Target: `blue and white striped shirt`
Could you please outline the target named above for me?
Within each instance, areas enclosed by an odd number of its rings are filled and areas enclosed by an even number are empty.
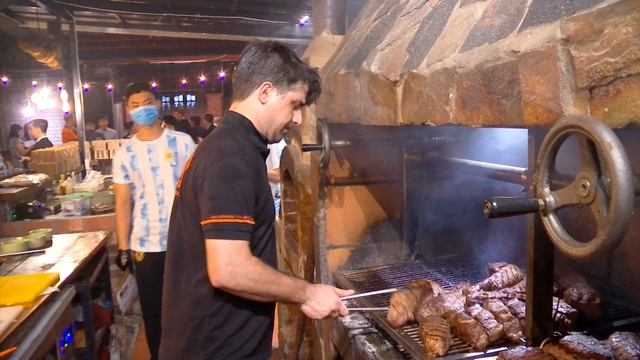
[[[151,141],[141,141],[135,136],[117,151],[113,160],[112,170],[114,184],[130,184],[132,197],[132,227],[130,237],[130,248],[135,251],[146,252],[157,252],[166,251],[167,237],[170,215],[174,199],[176,186],[184,167],[195,148],[195,144],[188,134],[166,129],[158,139]]]

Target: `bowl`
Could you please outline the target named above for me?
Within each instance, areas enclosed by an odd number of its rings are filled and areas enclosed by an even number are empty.
[[[43,228],[39,229],[31,230],[29,233],[29,235],[36,234],[41,234],[45,236],[45,241],[52,241],[52,238],[53,232],[51,228]]]
[[[47,242],[47,235],[44,233],[31,233],[28,235],[23,237],[23,239],[26,239],[28,244],[28,248],[31,249],[37,249],[45,246]]]
[[[27,251],[29,248],[28,240],[22,237],[14,237],[10,238],[0,239],[0,253],[5,254],[14,253],[16,252]]]

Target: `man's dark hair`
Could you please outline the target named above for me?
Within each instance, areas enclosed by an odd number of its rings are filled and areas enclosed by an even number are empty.
[[[190,119],[193,123],[194,126],[198,126],[200,125],[202,120],[200,116],[198,115],[194,115],[190,117]]]
[[[91,125],[95,128],[96,124],[96,121],[92,120],[86,120],[85,122],[85,126],[90,124]]]
[[[124,122],[123,126],[126,131],[127,129],[127,131],[133,128],[133,124],[135,124],[131,121],[127,121],[129,122]]]
[[[208,113],[204,115],[204,120],[210,124],[212,124],[214,120],[214,118],[213,114]]]
[[[174,110],[173,108],[172,113],[177,113],[183,116],[184,115],[184,111],[182,109],[178,108],[175,109]]]
[[[233,92],[233,100],[244,100],[264,82],[270,82],[275,86],[279,93],[286,92],[299,83],[305,84],[308,88],[305,105],[310,105],[316,101],[321,92],[321,82],[318,72],[300,60],[292,49],[277,41],[265,41],[252,43],[243,50],[240,60],[232,76]]]
[[[65,125],[68,121],[69,122],[73,120],[74,124],[75,123],[77,122],[76,118],[74,114],[70,113],[70,114],[64,116]]]
[[[166,115],[162,117],[162,120],[165,124],[170,125],[174,127],[174,130],[178,125],[178,121],[174,116],[170,115]]]
[[[40,118],[41,119],[34,119],[31,123],[31,127],[34,127],[40,129],[45,135],[48,128],[48,121]]]
[[[151,84],[148,82],[135,82],[128,85],[127,86],[125,92],[125,102],[128,102],[129,99],[132,95],[137,94],[143,92],[148,92],[152,94],[155,100],[156,96],[153,90]]]

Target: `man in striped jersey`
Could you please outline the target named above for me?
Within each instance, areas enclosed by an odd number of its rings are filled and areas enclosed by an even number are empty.
[[[159,103],[149,83],[139,82],[128,85],[126,91],[126,107],[133,121],[139,125],[139,132],[125,145],[118,150],[113,160],[113,180],[115,184],[116,210],[116,231],[119,253],[115,264],[123,270],[128,268],[134,271],[138,288],[147,341],[152,359],[157,359],[161,332],[161,299],[168,227],[177,182],[186,163],[195,149],[195,145],[190,136],[184,133],[162,128],[158,115]]]

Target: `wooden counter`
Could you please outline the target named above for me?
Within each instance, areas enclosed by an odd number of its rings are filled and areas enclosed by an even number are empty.
[[[54,286],[63,287],[80,281],[93,282],[102,269],[106,269],[108,276],[108,258],[106,248],[109,231],[98,231],[70,234],[53,235],[52,246],[38,253],[26,255],[4,257],[0,258],[0,276],[18,275],[49,272],[58,272],[61,280]],[[0,337],[0,351],[12,346],[19,341],[20,335],[26,329],[20,329],[21,325],[40,310],[54,294],[47,294],[39,297],[33,303],[23,304],[25,307],[15,323],[10,326]]]

